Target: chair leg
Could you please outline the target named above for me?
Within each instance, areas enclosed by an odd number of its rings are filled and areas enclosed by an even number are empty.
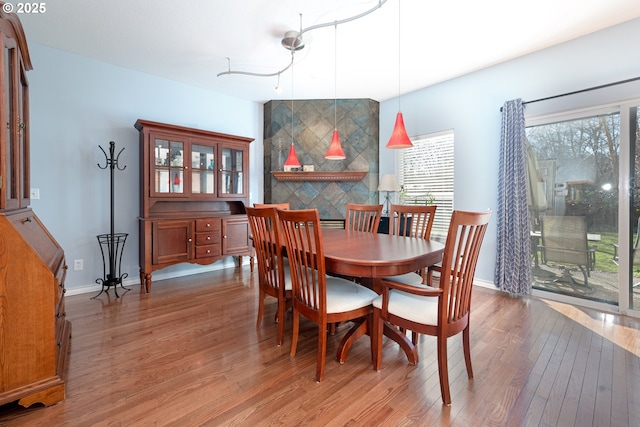
[[[259,301],[258,312],[257,317],[256,328],[259,328],[261,324],[264,310],[264,303],[265,295],[264,291],[260,288],[258,299],[259,297]]]
[[[413,331],[412,332],[412,342],[415,347],[418,343],[418,339],[419,335],[417,332]]]
[[[447,338],[439,336],[437,338],[437,345],[438,365],[440,384],[442,398],[444,405],[451,405],[451,401],[449,384],[448,373],[447,348]]]
[[[320,324],[318,328],[318,340],[316,377],[316,381],[319,382],[323,380],[325,368],[326,356],[327,329],[327,324]]]
[[[277,330],[277,345],[280,346],[282,345],[284,337],[285,319],[285,315],[286,305],[285,301],[279,301],[278,304],[277,317],[278,315]]]
[[[383,320],[380,314],[380,309],[374,308],[373,318],[372,322],[371,343],[374,355],[373,358],[373,367],[375,371],[379,371],[381,368],[382,352],[383,326]]]
[[[292,357],[296,355],[297,345],[299,330],[299,315],[296,309],[294,307],[293,311],[292,328],[292,338],[290,354]]]
[[[371,313],[367,318],[366,323],[367,321],[367,330],[370,336],[370,345],[372,362],[376,363],[375,362],[377,353],[375,348],[374,347],[374,342],[373,319],[373,313]]]
[[[471,360],[470,349],[470,334],[469,325],[463,330],[462,336],[463,340],[463,349],[468,377],[469,379],[473,379],[473,372]]]

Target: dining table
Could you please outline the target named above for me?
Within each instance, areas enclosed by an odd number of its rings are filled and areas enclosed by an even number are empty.
[[[326,228],[322,230],[322,238],[326,272],[330,274],[355,278],[378,293],[382,293],[381,282],[382,277],[401,275],[437,264],[442,260],[445,245],[438,241],[419,238],[347,230],[343,229]],[[359,323],[346,334],[339,347],[337,356],[338,362],[343,363],[352,344],[360,337],[370,332],[366,321],[362,318]],[[398,343],[404,351],[410,363],[416,363],[412,344],[406,335],[392,325],[384,323],[384,335]]]

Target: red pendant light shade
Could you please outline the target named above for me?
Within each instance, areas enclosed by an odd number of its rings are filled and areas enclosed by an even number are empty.
[[[346,158],[346,157],[341,147],[339,136],[337,129],[334,129],[332,140],[328,149],[325,155],[325,158],[331,160],[342,160]]]
[[[299,168],[301,165],[297,157],[295,149],[293,142],[290,147],[290,151],[287,159],[284,164],[284,166],[295,167]]]
[[[389,141],[386,146],[386,148],[395,149],[401,149],[413,147],[413,145],[409,138],[405,128],[402,112],[398,112],[396,118],[395,126]]]
[[[332,160],[342,160],[346,158],[341,146],[339,135],[337,129],[337,22],[335,25],[335,36],[334,40],[335,46],[334,55],[335,53],[334,68],[334,126],[334,130],[331,142],[327,151],[325,155],[325,159]]]
[[[385,148],[394,149],[401,149],[414,147],[408,136],[404,123],[403,116],[400,110],[400,100],[401,96],[400,85],[400,54],[401,50],[400,35],[400,29],[402,28],[400,20],[401,15],[400,10],[400,2],[398,2],[398,26],[399,30],[398,41],[399,46],[398,49],[398,70],[399,68],[398,77],[398,111],[394,128],[391,136]]]

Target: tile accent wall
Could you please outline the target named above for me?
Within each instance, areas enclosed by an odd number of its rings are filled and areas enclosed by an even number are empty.
[[[377,204],[377,194],[379,163],[379,103],[370,99],[346,99],[337,101],[337,125],[343,150],[346,156],[346,160],[326,160],[324,156],[331,140],[334,128],[334,100],[293,100],[293,138],[298,159],[302,165],[313,165],[315,171],[369,171],[360,182],[331,181],[327,182],[293,181],[278,181],[270,172],[280,170],[288,155],[292,139],[292,121],[291,100],[273,100],[264,104],[264,203],[276,203],[289,202],[292,209],[318,208],[321,219],[344,219],[347,203]]]

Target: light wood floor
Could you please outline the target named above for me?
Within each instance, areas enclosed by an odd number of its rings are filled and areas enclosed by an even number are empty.
[[[329,355],[324,382],[315,383],[316,327],[304,321],[296,358],[288,357],[290,338],[286,337],[284,346],[276,347],[275,306],[269,298],[262,326],[256,330],[257,278],[245,267],[153,283],[152,294],[143,294],[138,286],[119,299],[104,295],[92,301],[87,294],[66,298],[67,314],[73,325],[66,400],[54,406],[24,409],[13,404],[0,407],[0,426],[213,426],[224,425],[393,426],[408,425],[499,426],[640,426],[640,321],[531,298],[513,298],[482,288],[474,290],[471,343],[475,380],[467,380],[459,336],[449,340],[450,374],[453,404],[448,408],[441,403],[433,337],[421,337],[419,345],[420,363],[411,367],[395,343],[385,341],[382,371],[373,372],[368,337],[356,341],[344,365],[334,361],[338,342],[348,326],[343,324],[329,340]]]

